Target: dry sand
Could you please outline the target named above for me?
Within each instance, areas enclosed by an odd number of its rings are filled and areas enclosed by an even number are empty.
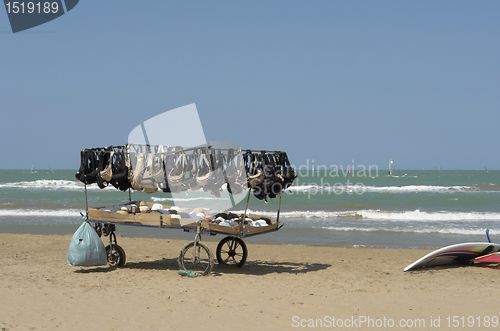
[[[178,276],[177,259],[180,249],[188,242],[162,239],[118,238],[118,242],[127,252],[127,264],[121,268],[107,267],[69,267],[65,258],[71,236],[57,236],[0,234],[0,330],[255,330],[281,330],[331,326],[333,321],[342,330],[382,330],[407,326],[414,326],[407,329],[471,330],[496,329],[500,326],[485,328],[484,321],[499,315],[500,273],[498,268],[485,268],[470,266],[442,267],[412,272],[403,272],[404,267],[426,254],[429,250],[374,249],[335,247],[271,245],[248,244],[249,258],[242,269],[215,267],[213,273],[205,277],[189,278]],[[204,242],[214,253],[218,242]],[[453,317],[457,315],[460,327],[452,327]],[[469,327],[470,315],[475,325]]]

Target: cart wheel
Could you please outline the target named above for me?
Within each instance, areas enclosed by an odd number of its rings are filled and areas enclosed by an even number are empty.
[[[111,266],[115,266],[120,267],[124,265],[125,265],[126,259],[126,255],[124,250],[119,245],[115,244],[113,244],[113,249],[111,249],[110,245],[106,246],[106,250],[108,261],[108,262]]]
[[[195,271],[201,273],[201,275],[206,275],[211,272],[214,264],[213,256],[208,248],[203,244],[199,242],[196,245],[196,250],[194,246],[194,242],[191,242],[182,249],[179,256],[178,261],[179,268],[185,270]]]
[[[228,236],[220,241],[217,247],[216,255],[218,263],[228,265],[234,265],[238,267],[242,267],[246,261],[248,255],[248,251],[246,245],[242,239],[234,237]]]

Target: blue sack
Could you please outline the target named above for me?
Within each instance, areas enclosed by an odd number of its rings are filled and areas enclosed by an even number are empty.
[[[86,220],[77,230],[72,237],[67,255],[67,261],[70,266],[91,266],[106,265],[108,261],[105,246],[92,226]]]

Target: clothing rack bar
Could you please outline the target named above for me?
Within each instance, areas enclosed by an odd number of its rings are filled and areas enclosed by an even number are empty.
[[[229,151],[230,149],[215,148],[209,145],[210,146],[202,146],[189,148],[185,148],[180,146],[163,146],[169,148],[175,148],[180,147],[180,150],[166,151],[162,153],[152,153],[155,154],[173,154],[197,150],[212,150]],[[97,151],[107,153],[116,152],[113,150],[104,150],[107,149],[122,149],[128,147],[128,144],[123,146],[115,146],[92,148],[84,149],[81,151]],[[263,152],[267,153],[281,153],[282,151],[255,150],[246,149],[233,149],[234,154],[238,155],[240,150],[243,156],[246,152],[257,153],[259,154]],[[156,148],[162,145],[146,145],[132,144],[139,146],[151,147]],[[134,152],[130,152],[124,151],[125,154],[136,153]]]
[[[259,154],[263,151],[266,153],[280,153],[283,151],[277,151],[259,150],[241,149],[234,149],[232,150],[236,153],[234,154],[238,154],[239,151],[241,151],[241,154],[245,154],[245,152],[249,151],[252,153],[259,153]],[[229,149],[215,148],[212,147],[212,149],[217,150],[225,151],[229,151]]]
[[[184,151],[187,151],[199,149],[212,148],[212,146],[210,145],[204,145],[193,147],[191,147],[187,148],[182,146],[166,145],[162,145],[134,144],[128,144],[123,146],[123,147],[127,147],[138,146],[152,148],[162,147],[171,148],[181,148],[183,152]]]
[[[164,154],[171,154],[185,151],[189,151],[201,149],[219,150],[222,151],[228,151],[231,149],[223,148],[218,148],[214,147],[211,145],[205,145],[207,146],[202,146],[186,148],[181,146],[163,146],[166,147],[171,147],[175,148],[178,147],[182,148],[181,150],[164,152]],[[263,151],[266,153],[278,153],[283,151],[271,151],[260,149],[262,150],[256,150],[237,148],[239,149],[233,149],[233,150],[237,155],[239,150],[243,153],[249,151],[253,153],[260,153]],[[152,147],[158,147],[162,145],[153,145],[133,144],[128,144],[131,145],[141,146]]]
[[[167,147],[171,147],[175,148],[178,147],[182,148],[182,149],[170,151],[166,151],[162,153],[152,153],[155,154],[173,154],[181,152],[196,150],[203,149],[210,149],[211,147],[212,146],[208,146],[189,148],[185,148],[178,146],[164,146]],[[109,148],[116,149],[124,149],[129,146],[110,146],[112,147],[94,148],[89,148],[81,150],[83,151],[93,151],[107,153],[116,153],[116,151],[114,150],[104,150]],[[136,154],[136,152],[124,151],[122,152],[125,154]],[[160,145],[140,145],[155,148],[159,146]]]

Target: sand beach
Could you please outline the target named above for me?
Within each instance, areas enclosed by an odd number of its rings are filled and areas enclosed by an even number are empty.
[[[177,256],[186,241],[164,239],[119,237],[119,243],[127,252],[127,264],[123,267],[69,267],[65,259],[71,235],[0,234],[0,326],[1,330],[219,330],[281,330],[321,328],[368,330],[400,328],[428,330],[491,329],[498,324],[498,311],[494,303],[498,301],[500,270],[496,267],[455,266],[434,268],[421,271],[403,272],[404,267],[431,251],[420,249],[385,249],[342,247],[248,244],[249,258],[242,269],[216,266],[209,276],[188,278],[178,275]],[[204,241],[215,252],[217,242]]]

